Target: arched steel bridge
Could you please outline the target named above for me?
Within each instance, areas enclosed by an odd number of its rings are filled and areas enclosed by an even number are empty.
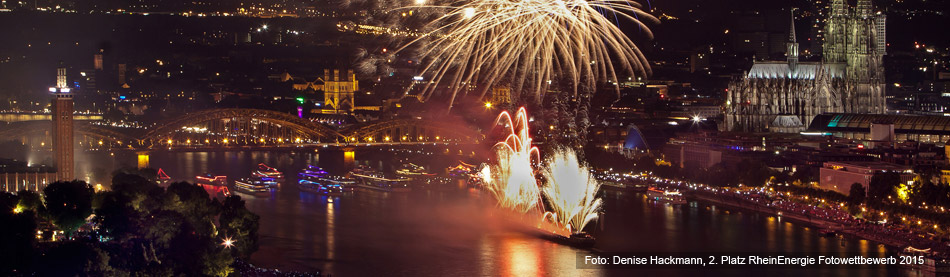
[[[398,142],[421,141],[480,141],[483,136],[479,131],[455,124],[432,120],[412,119],[394,119],[367,124],[360,126],[354,126],[344,130],[346,142]]]
[[[427,142],[479,142],[483,137],[480,131],[462,125],[422,119],[400,119],[386,120],[351,126],[339,131],[326,125],[299,118],[290,114],[267,110],[253,109],[212,109],[193,112],[161,122],[145,128],[125,128],[117,126],[97,125],[93,122],[74,121],[74,130],[80,145],[109,147],[138,148],[184,146],[255,145],[285,145],[322,143],[361,144],[410,143]],[[33,139],[32,144],[39,145],[48,141],[51,126],[49,121],[25,121],[0,125],[0,140],[19,139],[24,140]]]

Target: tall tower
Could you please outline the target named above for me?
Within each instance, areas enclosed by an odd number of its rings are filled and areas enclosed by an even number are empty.
[[[789,40],[787,43],[787,59],[790,69],[794,70],[797,66],[799,59],[799,44],[797,43],[796,36],[794,14],[794,9],[790,9],[791,16],[789,36]]]
[[[353,70],[347,70],[344,76],[340,76],[342,72],[337,69],[332,70],[332,76],[330,69],[324,69],[324,99],[325,105],[323,113],[342,114],[346,114],[352,112],[355,106],[355,93],[359,87]]]
[[[831,6],[831,11],[825,23],[824,38],[822,49],[823,49],[823,61],[827,63],[836,63],[845,62],[845,46],[847,33],[848,9],[844,0],[833,0]]]
[[[61,63],[57,71],[57,86],[48,90],[53,93],[54,97],[51,103],[52,111],[51,115],[52,119],[52,141],[54,166],[57,170],[57,180],[65,180],[70,181],[74,179],[74,151],[73,114],[74,106],[73,97],[66,81],[66,68]]]

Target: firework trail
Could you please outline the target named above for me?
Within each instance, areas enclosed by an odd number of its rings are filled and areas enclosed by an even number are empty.
[[[527,115],[524,108],[520,108],[513,120],[507,111],[501,113],[496,120],[496,124],[503,124],[511,132],[505,139],[494,146],[498,162],[489,167],[483,167],[480,174],[489,191],[494,195],[498,202],[499,206],[523,213],[527,213],[537,208],[540,201],[540,190],[534,172],[534,164],[540,163],[540,154],[538,148],[531,145],[531,140],[529,131]]]
[[[423,73],[431,81],[421,91],[428,98],[440,84],[451,92],[450,107],[459,92],[466,93],[471,90],[478,90],[482,96],[492,87],[497,85],[510,86],[514,93],[527,93],[539,98],[553,82],[561,80],[568,82],[576,95],[579,86],[593,87],[598,82],[619,80],[615,68],[620,68],[630,75],[650,75],[649,65],[639,49],[604,13],[626,19],[637,25],[649,39],[653,34],[642,21],[658,22],[656,18],[641,10],[640,4],[624,0],[477,0],[454,2],[444,5],[429,4],[420,0],[405,9],[442,9],[446,14],[430,22],[430,34],[414,40],[405,46],[416,45],[422,48],[421,56],[425,59]]]
[[[544,218],[553,222],[573,233],[581,232],[590,222],[597,219],[602,201],[597,195],[600,186],[587,167],[581,165],[574,151],[569,149],[557,150],[547,161],[542,173],[546,181],[542,193],[544,194],[550,210],[544,214]]]
[[[494,147],[498,159],[490,166],[483,166],[478,174],[488,190],[497,201],[499,206],[523,214],[534,214],[571,233],[581,232],[589,223],[598,218],[602,200],[597,197],[600,186],[587,167],[581,165],[575,152],[569,149],[558,149],[545,162],[540,173],[544,178],[544,185],[540,187],[535,172],[535,166],[540,164],[540,154],[538,148],[532,145],[525,108],[520,108],[513,119],[507,111],[501,113],[496,120],[496,125],[502,125],[509,130],[509,134],[503,141],[496,143]],[[540,205],[543,193],[546,205]]]

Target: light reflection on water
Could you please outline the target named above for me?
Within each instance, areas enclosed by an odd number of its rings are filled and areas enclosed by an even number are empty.
[[[318,157],[315,152],[169,152],[153,153],[150,160],[152,167],[163,168],[173,179],[191,181],[193,176],[207,171],[228,175],[230,180],[248,176],[258,163],[264,162],[284,172],[288,179],[275,194],[262,197],[244,196],[249,209],[260,215],[260,250],[251,258],[254,264],[286,270],[319,270],[336,275],[463,276],[588,276],[592,275],[623,276],[637,274],[676,276],[712,275],[733,276],[737,271],[684,270],[575,269],[575,261],[578,250],[507,230],[491,217],[493,206],[480,191],[465,187],[451,186],[437,190],[416,190],[409,193],[358,192],[353,195],[332,198],[298,190],[295,185],[297,172],[308,164],[316,164]],[[670,255],[676,252],[731,252],[776,254],[787,253],[858,253],[871,257],[884,256],[884,250],[876,243],[843,237],[831,238],[819,237],[815,228],[804,227],[781,218],[694,202],[679,207],[651,201],[636,193],[607,192],[604,196],[605,223],[592,225],[598,239],[597,250],[608,252],[631,252]],[[779,276],[797,276],[802,274],[882,276],[905,275],[905,271],[895,268],[868,270],[858,272],[836,269],[804,270],[784,269],[751,272]],[[134,156],[109,158],[106,154],[96,166],[135,165]]]

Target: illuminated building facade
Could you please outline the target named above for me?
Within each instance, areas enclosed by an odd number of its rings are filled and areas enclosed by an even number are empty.
[[[511,89],[507,87],[496,87],[492,89],[491,96],[488,102],[495,105],[506,104],[511,104],[512,102]]]
[[[822,168],[820,168],[820,176],[819,185],[822,189],[835,191],[845,195],[849,195],[851,185],[855,183],[861,184],[867,193],[868,184],[876,173],[893,172],[900,174],[901,184],[910,185],[917,176],[909,166],[900,165],[882,162],[870,161],[864,162],[854,161],[852,162],[825,162]]]
[[[341,71],[337,69],[332,70],[332,76],[330,69],[324,69],[324,82],[323,86],[324,96],[324,109],[321,111],[326,114],[339,114],[350,113],[354,110],[355,98],[355,93],[359,88],[357,80],[353,70],[347,70],[345,75],[340,77]]]
[[[795,36],[794,17],[791,24],[786,61],[772,61],[756,62],[745,76],[730,83],[724,104],[724,121],[720,128],[725,131],[797,133],[806,129],[817,114],[828,113],[883,114],[886,110],[884,92],[884,70],[882,60],[885,53],[884,14],[872,13],[873,7],[870,0],[858,0],[855,8],[849,8],[843,0],[834,0],[825,29],[825,39],[823,43],[823,62],[798,62],[799,49]]]

